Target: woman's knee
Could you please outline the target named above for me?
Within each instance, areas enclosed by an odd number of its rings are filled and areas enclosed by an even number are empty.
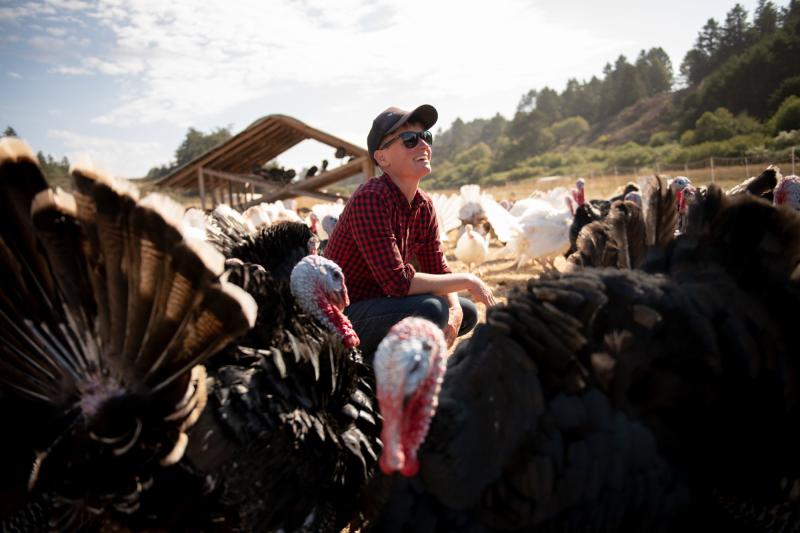
[[[475,305],[471,300],[461,297],[460,302],[463,316],[461,326],[458,333],[459,336],[464,335],[474,329],[478,321],[478,313]]]
[[[443,328],[447,325],[449,317],[449,307],[444,297],[432,296],[423,300],[413,315],[428,319],[436,324],[441,328]]]

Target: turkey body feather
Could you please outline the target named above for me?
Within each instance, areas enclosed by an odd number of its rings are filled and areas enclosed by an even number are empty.
[[[510,293],[507,304],[488,309],[486,323],[450,357],[430,430],[418,452],[419,474],[389,485],[384,511],[373,523],[377,531],[401,531],[409,525],[426,531],[503,531],[510,530],[577,531],[677,531],[698,523],[748,530],[770,530],[796,526],[800,510],[793,488],[800,477],[798,407],[798,358],[793,339],[800,287],[792,275],[800,260],[800,216],[750,197],[727,199],[713,186],[697,206],[697,231],[669,242],[660,261],[644,265],[651,271],[588,268],[568,274],[549,273]]]

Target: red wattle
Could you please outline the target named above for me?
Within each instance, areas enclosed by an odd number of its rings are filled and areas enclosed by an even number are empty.
[[[349,348],[357,347],[360,343],[360,340],[353,328],[352,324],[344,313],[326,299],[323,295],[318,295],[318,304],[323,313],[330,321],[334,329],[341,337],[343,344]]]

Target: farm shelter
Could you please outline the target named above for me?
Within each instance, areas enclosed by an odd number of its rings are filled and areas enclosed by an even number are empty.
[[[326,186],[362,173],[365,178],[371,176],[374,168],[366,149],[343,140],[333,135],[311,127],[292,117],[275,114],[261,118],[233,137],[171,172],[156,183],[156,187],[168,187],[179,190],[198,191],[202,207],[207,209],[207,197],[212,207],[223,202],[238,208],[244,208],[260,202],[268,202],[300,196],[308,196],[328,201],[334,201],[340,197],[320,190]],[[286,183],[268,179],[262,175],[256,174],[255,170],[306,139],[312,139],[332,147],[345,162],[340,166],[323,170],[314,176]]]

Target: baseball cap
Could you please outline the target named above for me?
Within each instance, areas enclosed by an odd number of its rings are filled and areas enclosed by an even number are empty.
[[[389,107],[377,116],[374,120],[370,131],[367,140],[368,149],[370,157],[374,159],[374,154],[377,150],[382,139],[388,134],[394,131],[407,122],[420,123],[425,130],[429,130],[436,122],[438,118],[438,113],[434,107],[427,104],[423,104],[410,112],[394,107]]]

